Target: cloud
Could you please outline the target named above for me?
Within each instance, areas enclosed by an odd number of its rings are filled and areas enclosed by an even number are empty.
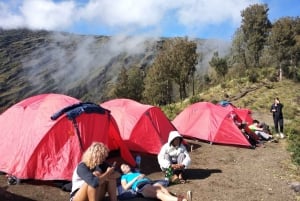
[[[241,20],[240,11],[244,9],[251,4],[255,3],[259,3],[259,0],[229,0],[225,1],[217,0],[150,0],[143,1],[139,0],[69,0],[11,0],[13,1],[0,0],[0,27],[7,28],[25,27],[35,29],[58,30],[66,31],[70,30],[74,30],[78,27],[102,27],[102,30],[107,29],[111,31],[115,34],[128,32],[133,34],[137,31],[149,32],[166,32],[164,29],[172,28],[174,32],[181,30],[176,30],[177,25],[186,31],[199,32],[207,25],[215,25],[227,23],[231,26],[238,26]],[[101,28],[93,28],[93,30],[101,30]],[[84,29],[79,31],[84,34]]]
[[[58,30],[63,30],[67,27],[69,27],[75,22],[73,19],[73,15],[76,11],[74,2],[68,1],[60,2],[56,2],[49,0],[26,0],[24,1],[11,1],[8,3],[0,2],[0,27],[5,28],[24,28],[35,29]]]
[[[22,15],[24,18],[25,26],[34,29],[47,29],[54,30],[56,29],[61,30],[72,25],[73,21],[73,16],[76,11],[74,2],[67,1],[63,2],[58,2],[56,3],[50,0],[25,0],[23,5],[20,8]]]
[[[205,1],[191,0],[185,2],[182,7],[178,8],[178,16],[179,22],[187,26],[202,26],[208,24],[220,24],[225,21],[228,21],[235,24],[239,23],[241,18],[240,11],[247,7],[251,1],[245,1],[235,0],[227,1],[213,0]]]

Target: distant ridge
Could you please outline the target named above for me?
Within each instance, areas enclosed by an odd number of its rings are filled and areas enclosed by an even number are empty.
[[[127,37],[125,38],[117,37],[77,35],[61,32],[33,31],[26,29],[22,29],[6,30],[0,29],[0,113],[7,108],[25,98],[42,93],[60,93],[74,97],[83,101],[102,102],[104,98],[105,89],[115,82],[116,77],[121,67],[129,68],[133,66],[138,66],[142,68],[148,68],[155,58],[158,48],[165,39],[152,39]],[[198,49],[204,53],[204,58],[197,68],[202,71],[208,68],[207,63],[214,51],[218,51],[224,54],[229,51],[230,44],[224,41],[212,40],[196,40],[199,45]]]

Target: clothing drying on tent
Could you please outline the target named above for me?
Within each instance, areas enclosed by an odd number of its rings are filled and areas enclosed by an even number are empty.
[[[115,99],[102,103],[101,106],[111,111],[112,115],[116,121],[119,128],[121,137],[130,150],[140,152],[154,154],[158,154],[162,145],[167,142],[168,138],[169,132],[176,129],[171,122],[161,110],[159,107],[148,105],[142,104],[132,100],[128,99]]]
[[[248,140],[236,125],[230,116],[231,111],[219,106],[209,102],[198,102],[187,107],[180,113],[178,114],[172,122],[173,124],[182,135],[189,138],[194,138],[206,141],[213,143],[233,145],[237,145],[242,146],[251,147],[251,146]]]
[[[109,111],[95,104],[89,103],[82,103],[76,99],[65,95],[57,94],[40,94],[26,99],[14,105],[6,110],[0,117],[0,136],[2,140],[0,142],[0,170],[21,179],[56,180],[71,180],[73,170],[81,159],[83,151],[94,141],[102,142],[108,145],[110,150],[116,150],[120,149],[123,159],[131,164],[135,164],[134,160],[126,146],[122,141],[116,124],[111,116]]]

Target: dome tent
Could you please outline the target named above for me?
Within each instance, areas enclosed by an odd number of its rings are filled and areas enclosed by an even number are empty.
[[[229,110],[209,102],[199,102],[188,106],[180,113],[176,116],[172,122],[174,125],[182,135],[188,138],[194,138],[214,143],[222,144],[233,145],[245,146],[250,148],[251,146],[248,140],[236,125],[230,116],[231,111]]]
[[[150,105],[142,104],[133,100],[129,99],[115,99],[104,102],[101,106],[111,111],[112,116],[113,116],[117,123],[120,131],[120,134],[125,143],[130,150],[133,151],[152,154],[158,154],[162,145],[167,142],[170,131],[175,130],[176,129],[160,108]]]
[[[57,180],[71,180],[73,171],[80,160],[83,152],[93,141],[97,141],[102,142],[108,146],[110,150],[121,149],[124,158],[134,164],[134,160],[120,138],[118,129],[109,112],[95,104],[86,104],[94,106],[92,110],[88,110],[86,105],[75,98],[59,94],[41,94],[23,100],[7,109],[0,117],[0,136],[2,140],[0,142],[0,171],[13,175],[20,179]],[[81,112],[74,116],[70,114],[76,109]]]

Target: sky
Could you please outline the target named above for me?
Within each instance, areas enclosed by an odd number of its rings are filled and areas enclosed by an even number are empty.
[[[241,25],[241,11],[251,5],[264,3],[268,5],[269,9],[269,18],[272,22],[282,17],[293,17],[300,16],[300,5],[299,0],[0,0],[0,26],[2,29],[25,28],[36,30],[42,29],[52,31],[60,31],[88,35],[100,35],[115,36],[120,34],[125,35],[168,37],[180,37],[185,36],[195,38],[231,40],[236,30]]]

